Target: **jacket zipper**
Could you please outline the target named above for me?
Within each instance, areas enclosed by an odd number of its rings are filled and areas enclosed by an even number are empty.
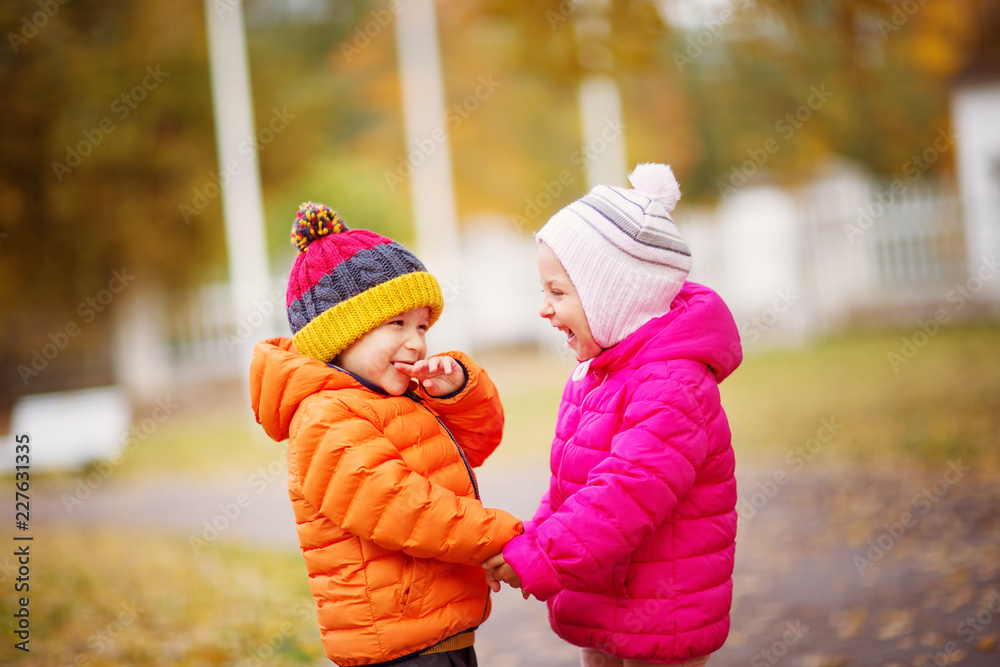
[[[557,489],[565,501],[565,492],[563,488],[563,484],[562,469],[569,441],[567,440],[564,444],[560,454],[559,463],[557,467],[556,476]],[[583,410],[583,406],[586,400],[598,389],[602,386],[604,381],[607,379],[608,373],[605,373],[603,377],[600,377],[598,384],[589,391],[580,403],[580,411],[582,416]],[[595,369],[595,376],[597,374]]]
[[[475,476],[463,450],[450,430],[433,410],[423,403],[421,398],[410,389],[403,394],[428,411],[445,431],[456,446],[458,451],[467,471],[474,490],[476,500],[482,502]],[[489,611],[490,590],[487,587],[483,614],[479,623],[476,627],[482,624],[485,620]]]
[[[428,411],[445,431],[451,439],[455,445],[465,466],[474,490],[475,498],[481,501],[481,499],[477,483],[471,467],[463,450],[450,430],[438,416],[436,413],[423,403],[421,398],[409,389],[403,394]]]

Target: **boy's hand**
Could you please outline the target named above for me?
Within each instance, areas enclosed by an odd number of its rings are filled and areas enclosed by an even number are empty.
[[[522,583],[519,577],[510,565],[506,563],[501,552],[482,562],[482,566],[486,571],[487,582],[493,592],[499,592],[501,580],[514,588],[522,589]],[[522,590],[522,597],[527,600],[529,595],[526,591]]]
[[[396,369],[414,379],[423,386],[427,393],[433,397],[445,396],[456,391],[463,386],[466,381],[466,374],[461,364],[451,357],[444,355],[432,357],[409,364],[398,362],[393,364]]]

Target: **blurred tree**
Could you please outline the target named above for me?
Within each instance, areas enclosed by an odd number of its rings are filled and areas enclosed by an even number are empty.
[[[71,3],[24,0],[0,6],[0,24],[8,44],[0,55],[0,81],[7,96],[0,162],[0,344],[0,405],[19,394],[110,380],[113,317],[121,293],[168,293],[183,302],[189,287],[226,278],[225,243],[219,194],[228,176],[217,165],[205,37],[205,11],[234,11],[243,2],[78,0]],[[400,150],[398,99],[390,12],[371,3],[285,2],[281,0],[249,0],[245,5],[257,132],[244,143],[259,155],[274,266],[286,271],[293,255],[287,234],[298,203],[309,198],[325,201],[340,209],[352,225],[370,227],[404,240],[409,233],[405,188],[387,198],[383,173]]]
[[[108,337],[111,303],[88,304],[97,296],[156,284],[179,287],[203,276],[207,262],[221,258],[217,201],[205,201],[205,213],[186,222],[178,209],[194,187],[204,188],[216,171],[204,39],[203,6],[200,0],[133,2],[125,0],[76,0],[71,3],[20,0],[0,6],[0,21],[7,44],[0,54],[0,81],[6,97],[0,163],[0,230],[0,312],[4,312],[0,362],[4,394],[40,389],[61,374],[57,370],[29,386],[15,369],[72,323],[80,327],[68,350],[50,364],[57,368],[94,361],[93,342]]]
[[[960,65],[975,32],[978,13],[985,5],[981,0],[961,0],[951,3],[897,2],[890,0],[735,0],[728,21],[716,16],[701,29],[676,33],[670,47],[677,66],[685,72],[684,84],[695,107],[704,149],[691,185],[698,197],[711,200],[725,194],[725,187],[751,171],[766,170],[783,182],[809,178],[812,167],[827,157],[845,157],[884,177],[895,177],[943,131],[949,132],[947,91],[950,77]],[[950,168],[953,157],[949,152],[926,170],[936,173]]]
[[[257,0],[248,4],[248,40],[258,126],[263,126],[274,109],[287,109],[296,116],[260,155],[273,267],[277,272],[289,269],[294,252],[287,236],[298,204],[309,199],[326,203],[339,211],[349,226],[368,228],[405,242],[413,240],[407,188],[385,177],[398,169],[403,145],[399,82],[395,58],[394,13],[384,2],[318,2],[319,11],[305,18],[287,10],[303,3],[286,3],[275,0]]]
[[[439,4],[449,104],[476,103],[468,98],[480,77],[489,76],[500,82],[496,92],[452,129],[456,181],[460,213],[500,212],[525,232],[539,228],[560,206],[582,195],[586,189],[586,165],[594,152],[581,141],[577,95],[580,81],[589,70],[610,65],[622,89],[625,104],[624,137],[628,143],[629,157],[668,154],[683,163],[686,150],[683,138],[688,124],[673,122],[686,114],[686,106],[670,92],[677,88],[659,58],[659,45],[666,31],[652,3],[616,0],[607,6],[611,35],[592,35],[576,25],[587,11],[582,2],[551,0],[535,3],[521,2],[453,0]],[[623,133],[618,126],[608,128],[616,141]]]
[[[947,90],[950,76],[959,67],[977,28],[977,18],[989,3],[984,0],[961,0],[951,3],[904,2],[900,0],[738,0],[702,4],[689,0],[608,0],[613,32],[606,40],[614,55],[613,73],[622,90],[630,161],[661,160],[674,163],[688,200],[717,201],[725,192],[719,185],[746,172],[767,171],[782,182],[806,178],[817,161],[836,156],[847,157],[883,176],[894,176],[948,127]],[[506,115],[516,141],[499,149],[528,171],[541,167],[524,192],[532,193],[566,166],[567,146],[576,142],[575,88],[583,72],[572,20],[586,3],[554,0],[539,3],[455,0],[444,3],[441,22],[453,24],[443,39],[455,55],[445,61],[456,70],[503,52],[508,69],[524,89],[530,80],[551,97],[561,99],[562,105],[534,105],[527,96],[518,101],[532,115]],[[475,50],[473,40],[485,34],[484,24],[508,39],[505,48]],[[670,5],[685,5],[698,20],[670,23],[679,14],[667,10]],[[952,156],[945,155],[927,171],[949,170]],[[546,127],[540,142],[532,127]]]
[[[783,17],[794,53],[805,62],[806,72],[839,92],[831,102],[830,115],[824,114],[824,153],[836,152],[856,160],[882,174],[895,176],[914,152],[920,152],[934,140],[938,129],[948,129],[947,91],[950,76],[956,71],[975,35],[977,10],[985,5],[978,0],[962,0],[946,3],[897,2],[882,0],[851,0],[843,2],[774,0],[769,3]],[[943,165],[950,165],[952,155],[948,155]]]

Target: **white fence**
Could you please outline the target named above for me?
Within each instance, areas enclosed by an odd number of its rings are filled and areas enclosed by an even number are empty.
[[[791,193],[774,187],[743,187],[715,210],[685,209],[682,202],[675,216],[692,249],[694,264],[691,279],[714,287],[732,308],[747,347],[798,342],[860,323],[907,326],[949,304],[948,295],[967,281],[982,258],[967,260],[959,202],[951,186],[927,182],[874,183],[851,169],[840,168]],[[271,293],[258,299],[250,313],[234,313],[227,285],[206,286],[183,308],[169,316],[148,297],[141,298],[145,312],[137,310],[124,318],[119,356],[123,382],[131,386],[195,382],[246,376],[239,347],[275,335],[288,335],[284,300],[285,276],[274,279]],[[472,349],[530,343],[554,351],[563,350],[562,338],[537,316],[540,297],[535,270],[534,241],[503,217],[466,224],[458,276],[444,278],[448,326],[435,328],[428,337],[433,351],[447,350],[455,331]],[[997,315],[999,279],[976,294],[979,307],[966,313]]]

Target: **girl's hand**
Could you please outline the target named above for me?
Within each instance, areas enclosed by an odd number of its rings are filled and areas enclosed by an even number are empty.
[[[463,367],[454,359],[445,355],[432,357],[409,364],[398,362],[393,364],[396,370],[407,375],[422,385],[428,394],[433,397],[445,396],[459,390],[465,383],[467,378]]]

